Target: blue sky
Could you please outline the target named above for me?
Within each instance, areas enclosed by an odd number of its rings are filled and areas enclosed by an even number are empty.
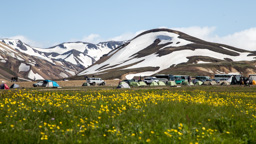
[[[18,38],[34,46],[46,47],[63,42],[72,41],[83,41],[98,42],[112,39],[117,40],[129,39],[141,31],[154,28],[165,27],[177,29],[197,37],[207,40],[229,44],[239,47],[244,47],[247,49],[256,49],[256,39],[254,35],[256,31],[256,7],[256,1],[252,0],[243,1],[239,0],[216,0],[212,1],[202,0],[161,0],[157,1],[153,0],[72,0],[55,0],[0,0],[1,4],[0,13],[1,13],[0,30],[0,38]],[[237,41],[237,39],[248,39],[251,41],[242,41],[237,44],[231,41]],[[247,43],[246,46],[239,44],[240,43]]]

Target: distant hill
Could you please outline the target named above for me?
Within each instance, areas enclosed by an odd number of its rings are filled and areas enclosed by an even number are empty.
[[[19,40],[9,39],[1,39],[0,42],[0,78],[5,79],[9,79],[14,76],[18,76],[23,79],[31,80],[48,79],[59,79],[68,77],[73,76],[83,69],[89,66],[99,59],[103,55],[123,44],[123,42],[110,41],[108,42],[103,42],[96,44],[89,43],[83,42],[70,42],[64,43],[48,48],[39,48],[33,47]]]

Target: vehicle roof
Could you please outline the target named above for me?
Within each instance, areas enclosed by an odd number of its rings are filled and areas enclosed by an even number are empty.
[[[217,75],[231,75],[229,76],[237,75],[241,75],[239,74],[214,74]]]
[[[89,78],[88,79],[96,78],[100,78],[98,77],[91,77]]]

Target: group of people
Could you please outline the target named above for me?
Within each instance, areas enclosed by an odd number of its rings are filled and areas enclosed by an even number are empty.
[[[241,75],[240,80],[240,85],[242,85],[249,86],[250,84],[249,77],[242,77]]]

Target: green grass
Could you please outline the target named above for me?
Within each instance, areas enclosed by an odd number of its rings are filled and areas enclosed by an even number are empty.
[[[256,143],[256,113],[255,109],[256,105],[256,97],[255,88],[241,87],[236,86],[223,89],[220,87],[205,87],[193,87],[171,88],[160,89],[106,90],[87,89],[79,90],[67,90],[41,91],[39,89],[33,90],[1,91],[0,96],[0,135],[1,143],[191,143]]]

